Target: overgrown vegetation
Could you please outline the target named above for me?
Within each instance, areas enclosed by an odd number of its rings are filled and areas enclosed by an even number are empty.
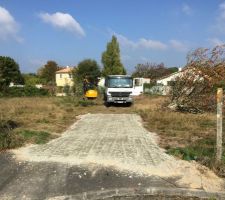
[[[216,98],[215,94],[218,87],[221,87],[225,89],[225,59],[225,45],[220,45],[222,46],[217,46],[210,51],[209,49],[200,48],[192,52],[188,56],[188,61],[187,65],[180,76],[176,79],[176,83],[172,85],[171,103],[169,107],[175,110],[191,112],[198,113],[196,112],[211,111],[216,111]]]

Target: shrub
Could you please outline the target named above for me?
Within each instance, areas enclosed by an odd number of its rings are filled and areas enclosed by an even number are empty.
[[[41,89],[31,86],[27,86],[23,87],[11,87],[7,89],[4,93],[2,93],[3,95],[1,96],[14,97],[20,97],[25,96],[29,97],[34,96],[48,96],[49,94],[48,90],[40,88]]]

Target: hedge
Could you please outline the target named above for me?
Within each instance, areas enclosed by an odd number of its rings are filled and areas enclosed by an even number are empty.
[[[39,88],[41,89],[31,86],[27,86],[23,87],[11,87],[6,90],[7,91],[1,92],[0,93],[0,98],[1,96],[8,97],[21,97],[25,96],[29,97],[34,96],[47,96],[49,95],[49,91],[47,89]]]

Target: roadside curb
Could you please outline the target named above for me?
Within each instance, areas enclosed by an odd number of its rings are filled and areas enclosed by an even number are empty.
[[[109,190],[100,191],[96,191],[86,192],[75,195],[61,196],[57,197],[47,198],[49,200],[87,200],[92,199],[90,200],[105,199],[118,199],[122,200],[123,198],[126,199],[143,199],[143,197],[147,197],[151,198],[155,196],[157,197],[161,197],[164,199],[169,199],[175,197],[195,198],[204,199],[211,199],[224,200],[225,198],[225,192],[207,192],[203,190],[194,189],[178,188],[169,188],[153,187],[149,187],[147,188],[125,188]]]

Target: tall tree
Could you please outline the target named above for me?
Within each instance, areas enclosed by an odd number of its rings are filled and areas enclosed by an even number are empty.
[[[16,83],[19,84],[23,84],[24,81],[20,71],[19,66],[14,60],[15,59],[9,58],[11,57],[0,56],[0,90],[4,90],[5,89],[9,86],[10,82]]]
[[[55,83],[55,74],[57,70],[59,70],[58,64],[54,61],[47,61],[47,63],[42,67],[38,70],[38,74],[41,78],[45,79],[48,84],[54,85]]]
[[[107,45],[106,51],[102,54],[103,72],[102,71],[103,75],[119,75],[126,74],[126,71],[122,63],[121,62],[120,55],[120,51],[119,44],[116,37],[114,36],[113,35],[111,42],[110,41]]]

